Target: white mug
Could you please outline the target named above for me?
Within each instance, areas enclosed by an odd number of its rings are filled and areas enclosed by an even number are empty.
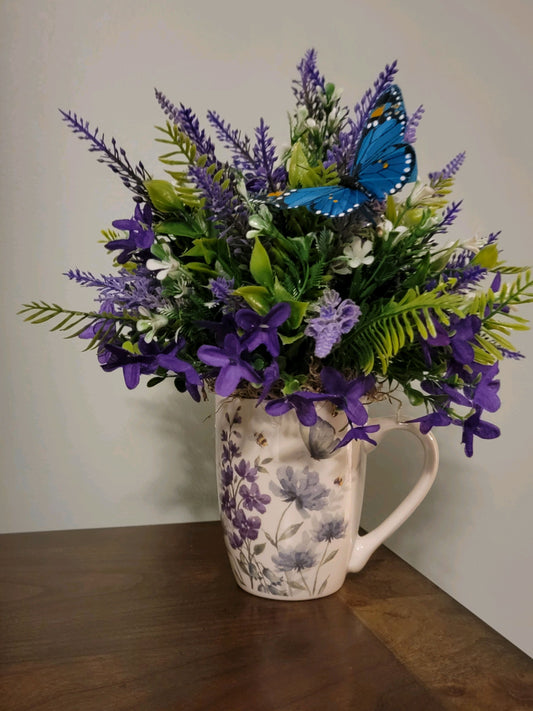
[[[376,446],[360,439],[337,449],[336,444],[344,436],[348,424],[344,412],[335,412],[327,402],[317,404],[318,422],[313,428],[301,426],[294,409],[280,416],[269,416],[255,399],[224,398],[216,398],[216,443],[217,479],[221,519],[230,563],[238,585],[251,594],[277,600],[301,600],[319,598],[336,592],[343,584],[347,573],[360,571],[377,547],[410,516],[426,496],[435,478],[438,466],[438,450],[435,438],[430,434],[423,435],[416,424],[400,423],[388,418],[372,418],[367,424],[379,424],[379,430],[370,436],[377,442],[391,429],[404,430],[418,439],[424,450],[424,463],[416,483],[401,503],[379,526],[364,535],[358,535],[364,491],[367,453]]]

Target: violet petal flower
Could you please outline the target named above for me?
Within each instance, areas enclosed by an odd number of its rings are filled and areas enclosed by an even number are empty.
[[[123,250],[116,258],[118,263],[123,264],[129,261],[135,253],[145,250],[149,250],[154,242],[155,236],[152,227],[152,216],[150,204],[148,203],[142,208],[137,204],[135,210],[133,219],[116,220],[111,224],[118,229],[128,231],[130,236],[126,239],[112,240],[105,245],[106,249],[111,250]]]
[[[110,372],[118,368],[122,368],[125,382],[128,389],[134,389],[140,383],[140,374],[153,374],[157,368],[157,364],[155,358],[157,353],[150,353],[150,349],[145,348],[146,353],[136,354],[132,353],[119,346],[106,343],[105,348],[110,355],[109,359],[100,367],[106,372]],[[146,346],[141,338],[139,342],[139,347]]]
[[[257,406],[262,403],[269,393],[273,384],[278,380],[280,376],[279,367],[277,361],[273,360],[263,371],[263,385],[261,393],[257,401]]]
[[[327,398],[332,401],[335,405],[344,411],[350,423],[357,425],[363,425],[367,422],[368,416],[367,410],[360,400],[363,395],[370,391],[374,384],[375,380],[372,375],[366,376],[361,376],[351,381],[347,381],[341,373],[333,368],[327,366],[322,369],[320,376],[324,387],[327,393]]]
[[[295,470],[290,466],[286,466],[278,468],[277,475],[280,485],[270,482],[270,490],[277,496],[286,502],[294,502],[298,510],[305,516],[305,511],[318,510],[322,509],[327,505],[328,501],[329,490],[320,481],[319,474],[311,470],[306,466],[302,471]]]
[[[197,354],[200,361],[220,369],[216,379],[215,386],[215,392],[223,398],[231,395],[243,379],[250,382],[259,383],[260,377],[250,364],[240,358],[244,347],[239,338],[234,334],[227,334],[224,339],[224,344],[223,348],[207,345],[200,346]]]
[[[453,422],[452,418],[443,410],[437,410],[414,419],[408,420],[408,422],[413,423],[418,422],[421,433],[426,434],[435,426],[447,426]]]
[[[468,457],[472,457],[473,453],[473,437],[477,436],[483,439],[492,439],[497,437],[501,434],[499,428],[495,425],[486,421],[481,420],[482,408],[476,408],[475,412],[463,422],[463,431],[462,442],[465,446],[465,452]]]
[[[304,334],[315,339],[315,355],[320,358],[327,356],[335,345],[340,342],[342,335],[348,333],[359,319],[361,311],[355,303],[349,299],[342,300],[339,294],[335,290],[329,289],[324,291],[320,299],[309,307],[309,312],[318,314],[307,320],[309,321]]]
[[[379,430],[381,426],[377,425],[371,425],[355,427],[351,427],[343,438],[339,443],[336,448],[337,449],[347,445],[350,442],[354,440],[363,440],[377,446],[377,442],[368,435]]]
[[[266,512],[266,505],[270,503],[271,497],[267,494],[261,494],[258,486],[256,482],[252,482],[249,488],[245,483],[240,487],[239,492],[243,500],[243,506],[250,511],[254,509],[262,514]]]
[[[252,351],[263,344],[273,357],[277,357],[280,352],[280,341],[277,332],[277,328],[285,322],[289,317],[292,309],[288,303],[282,302],[276,304],[264,317],[251,309],[242,309],[235,314],[235,321],[238,327],[245,331],[242,343],[247,350]]]
[[[313,426],[317,421],[318,417],[313,402],[316,401],[329,399],[328,395],[303,391],[298,391],[282,398],[270,401],[265,405],[265,411],[272,416],[280,416],[294,409],[301,424],[305,426]]]

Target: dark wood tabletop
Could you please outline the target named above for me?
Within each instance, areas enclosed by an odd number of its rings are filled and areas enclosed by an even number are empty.
[[[350,575],[341,591],[331,597],[305,602],[271,601],[249,595],[235,586],[225,554],[218,522],[0,535],[0,711],[156,711],[437,711],[448,708],[469,711],[516,711],[533,708],[533,661],[385,548],[379,549],[361,573]]]

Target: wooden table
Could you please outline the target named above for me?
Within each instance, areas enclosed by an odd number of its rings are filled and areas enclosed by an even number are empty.
[[[533,662],[385,548],[375,554],[363,572],[349,577],[338,594],[316,601],[292,603],[255,598],[237,588],[231,576],[218,523],[185,524],[0,535],[0,710],[7,711],[98,711],[135,709],[141,711],[436,711],[446,709],[513,711],[533,708]]]

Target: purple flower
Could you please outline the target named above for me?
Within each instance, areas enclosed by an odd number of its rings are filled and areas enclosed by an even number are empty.
[[[322,510],[327,504],[327,500],[329,491],[324,485],[320,483],[318,473],[309,469],[306,465],[303,470],[296,471],[290,466],[278,468],[277,475],[280,486],[270,482],[270,488],[272,492],[286,502],[295,502],[297,509],[302,513],[307,510]]]
[[[244,484],[240,487],[239,492],[243,500],[243,507],[251,511],[255,509],[262,514],[266,512],[266,504],[270,503],[271,497],[266,494],[261,494],[257,483],[253,482],[249,487]]]
[[[474,353],[471,342],[479,331],[481,327],[481,320],[476,315],[470,315],[462,319],[452,318],[452,327],[453,331],[450,339],[450,343],[454,359],[463,365],[470,365],[474,359]]]
[[[310,313],[318,312],[317,316],[310,318],[304,334],[315,339],[315,355],[320,358],[327,356],[335,345],[340,342],[342,335],[349,332],[360,317],[360,309],[355,303],[348,299],[343,300],[335,290],[327,289],[317,302],[310,307]]]
[[[233,481],[234,475],[233,468],[229,465],[225,465],[221,470],[221,479],[223,487],[227,487],[231,485]]]
[[[499,408],[501,403],[498,394],[500,384],[500,380],[493,380],[500,370],[497,362],[491,366],[484,366],[477,364],[477,368],[481,373],[481,379],[473,385],[465,385],[464,391],[471,396],[473,404],[489,412],[496,412]]]
[[[347,526],[347,522],[344,521],[343,515],[339,515],[335,516],[331,515],[321,521],[315,528],[314,535],[315,539],[319,542],[325,541],[330,542],[335,539],[339,539],[344,537]]]
[[[116,259],[118,263],[123,264],[129,261],[136,252],[150,249],[155,239],[154,233],[152,229],[152,214],[150,205],[148,202],[143,208],[138,204],[136,205],[133,219],[124,219],[116,220],[111,224],[118,229],[130,232],[128,238],[110,241],[104,246],[109,250],[122,250]]]
[[[455,387],[445,382],[436,382],[427,380],[421,381],[421,386],[424,391],[435,397],[440,398],[447,407],[452,402],[456,404],[471,407],[472,401],[463,394]]]
[[[243,544],[243,539],[241,538],[237,532],[232,532],[228,537],[229,542],[232,548],[235,549],[239,549]]]
[[[455,421],[443,410],[435,410],[435,411],[408,421],[413,423],[418,422],[421,433],[426,434],[435,426],[447,426]]]
[[[278,380],[280,375],[279,368],[277,361],[273,360],[263,371],[263,385],[262,390],[260,396],[257,401],[257,405],[261,404],[268,395],[270,391],[273,384]]]
[[[314,567],[317,562],[317,555],[304,544],[303,544],[291,550],[286,550],[280,549],[277,555],[273,555],[272,559],[279,569],[287,572],[293,570],[300,572],[305,569]]]
[[[260,377],[250,364],[245,361],[240,357],[244,348],[239,338],[234,333],[225,335],[223,347],[204,345],[200,346],[197,354],[200,361],[220,369],[215,382],[215,390],[218,395],[226,397],[233,393],[243,379],[250,382],[259,383]]]
[[[261,345],[264,345],[268,351],[273,357],[277,357],[280,352],[280,341],[277,332],[277,328],[285,322],[289,317],[292,309],[288,303],[282,302],[276,304],[265,316],[261,316],[256,312],[251,309],[242,309],[235,314],[235,321],[238,327],[242,329],[244,333],[242,344],[249,351],[253,351]]]
[[[245,479],[249,482],[255,482],[257,475],[257,468],[251,466],[249,462],[242,459],[239,464],[234,465],[234,469],[237,475],[241,479]]]
[[[340,372],[331,367],[324,367],[321,372],[320,377],[327,394],[327,399],[344,411],[350,423],[357,425],[363,425],[367,422],[368,416],[365,406],[361,403],[360,398],[371,390],[374,384],[374,378],[372,375],[366,376],[361,376],[348,382]]]
[[[184,348],[186,344],[184,338],[179,338],[177,342],[173,345],[167,346],[155,359],[158,366],[175,373],[182,374],[185,380],[185,387],[193,399],[198,402],[200,401],[200,394],[197,388],[202,385],[202,381],[199,375],[191,364],[177,357],[176,353]]]
[[[235,514],[233,521],[234,526],[238,529],[240,536],[244,539],[254,540],[257,539],[259,530],[261,525],[261,520],[258,516],[247,517],[242,509],[239,509]]]
[[[462,442],[465,446],[465,452],[468,457],[473,456],[473,441],[474,435],[483,439],[492,439],[497,437],[501,434],[499,428],[495,425],[486,421],[481,420],[482,408],[476,407],[475,412],[463,422],[463,431]]]
[[[223,493],[221,497],[221,508],[224,513],[228,518],[229,520],[233,519],[236,509],[236,504],[235,497],[232,496],[227,488]]]
[[[157,364],[155,358],[157,354],[154,351],[153,344],[146,344],[142,338],[138,343],[141,354],[134,354],[119,346],[108,344],[105,345],[105,349],[109,355],[105,363],[102,363],[102,369],[106,372],[110,372],[122,367],[125,383],[128,389],[134,389],[140,383],[140,374],[153,374],[157,368]]]
[[[209,287],[211,290],[216,301],[225,304],[227,304],[231,296],[234,289],[234,279],[227,279],[224,277],[217,277],[217,278],[209,280]]]
[[[317,414],[313,402],[328,399],[328,395],[321,394],[304,391],[298,391],[282,398],[270,401],[265,405],[265,411],[272,416],[280,416],[294,409],[299,420],[304,426],[311,426],[317,423]]]
[[[377,446],[377,442],[370,437],[369,434],[378,431],[380,427],[379,425],[370,425],[366,426],[351,427],[343,438],[336,447],[335,450],[347,445],[350,442],[356,440],[363,440]]]

